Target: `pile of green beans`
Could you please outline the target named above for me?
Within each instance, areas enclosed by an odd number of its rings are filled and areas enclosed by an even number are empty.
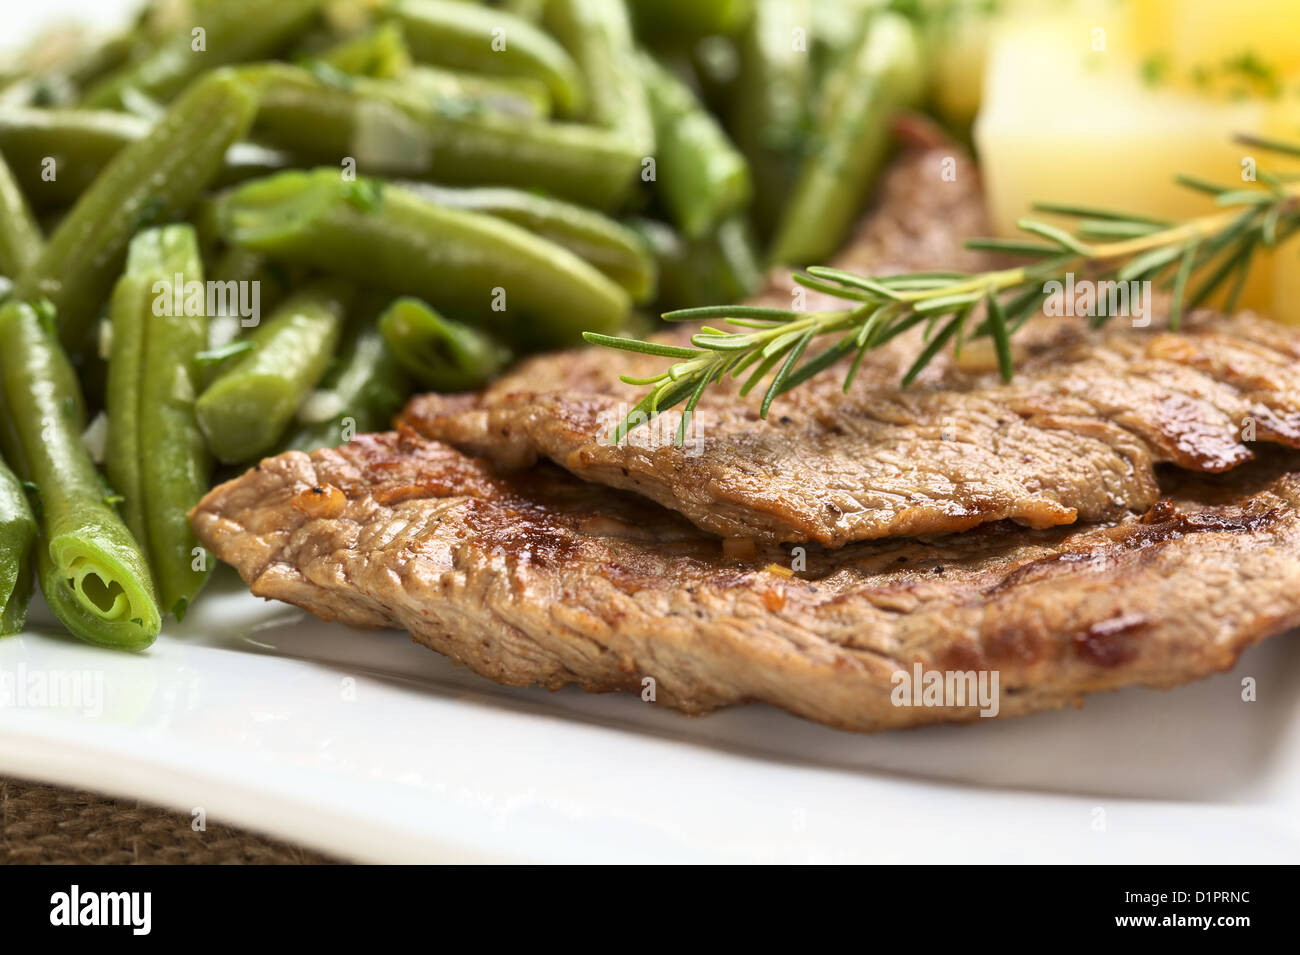
[[[736,301],[755,293],[769,267],[810,264],[832,254],[865,200],[890,148],[890,117],[922,99],[925,25],[888,0],[314,0],[147,0],[131,26],[103,38],[73,32],[0,68],[0,635],[21,629],[35,585],[68,630],[96,644],[147,648],[168,616],[183,618],[212,572],[187,516],[214,480],[281,450],[313,451],[386,426],[412,392],[475,390],[527,353],[579,344],[582,332],[644,332],[663,310]]]

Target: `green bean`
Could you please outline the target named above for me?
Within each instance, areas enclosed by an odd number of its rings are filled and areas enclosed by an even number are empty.
[[[815,85],[819,86],[850,57],[860,42],[863,30],[874,16],[887,8],[892,0],[840,0],[834,3],[813,3],[810,12],[811,25],[809,31],[813,44],[813,64],[815,75]]]
[[[0,152],[8,156],[16,180],[34,207],[43,210],[71,205],[89,188],[119,152],[148,135],[154,124],[142,117],[104,110],[56,109],[0,109]],[[234,143],[227,152],[223,168],[214,184],[227,185],[283,168],[291,162],[287,154],[247,143]]]
[[[15,177],[32,203],[38,208],[58,207],[75,201],[123,148],[147,135],[151,124],[142,118],[114,112],[81,110],[0,109],[0,149],[12,164]],[[46,164],[46,156],[54,161]]]
[[[50,299],[58,311],[61,338],[71,351],[84,347],[99,309],[123,261],[130,238],[139,227],[171,217],[187,209],[220,170],[224,151],[247,130],[255,109],[255,97],[245,83],[227,71],[215,71],[194,84],[144,138],[123,149],[83,195],[50,238],[40,257],[17,278],[14,293],[23,300]]]
[[[44,238],[8,165],[0,151],[0,274],[17,275],[27,268],[39,255],[44,243]]]
[[[752,215],[762,239],[769,240],[776,227],[784,199],[790,193],[807,138],[809,120],[808,109],[811,88],[811,69],[807,35],[810,19],[810,0],[756,0],[754,14],[741,42],[740,71],[730,117],[736,139],[749,162],[754,182]],[[803,43],[798,42],[797,30],[804,30]]]
[[[225,240],[279,260],[324,270],[378,288],[413,294],[468,321],[474,321],[515,346],[574,344],[583,330],[615,331],[629,312],[630,301],[623,289],[574,254],[515,225],[488,215],[441,207],[399,187],[383,187],[374,180],[342,181],[338,172],[324,168],[310,173],[287,172],[243,185],[223,197],[220,220]]]
[[[191,213],[190,220],[197,232],[201,257],[205,263],[209,282],[221,283],[223,289],[215,313],[208,317],[237,316],[243,319],[253,319],[252,315],[231,308],[230,296],[241,291],[239,283],[247,283],[243,289],[251,295],[255,289],[257,297],[255,303],[246,295],[244,301],[250,309],[256,304],[260,312],[269,310],[303,277],[300,270],[291,270],[252,251],[227,244],[222,240],[220,219],[221,213],[220,193],[198,201]],[[247,321],[245,327],[255,325],[257,321]]]
[[[186,516],[207,489],[211,463],[195,414],[195,395],[201,381],[196,356],[206,345],[207,333],[203,272],[193,227],[174,225],[140,232],[131,242],[126,271],[115,287],[110,308],[112,339],[107,389],[108,435],[106,470],[115,492],[122,497],[123,519],[147,555],[161,605],[180,620],[211,572]]]
[[[417,61],[469,72],[529,78],[545,83],[562,116],[580,115],[586,103],[582,76],[577,64],[561,45],[533,24],[506,11],[478,8],[450,0],[394,0],[390,9],[404,28],[412,54]]]
[[[411,68],[412,60],[401,24],[389,20],[357,36],[348,38],[315,54],[312,59],[349,75],[379,78],[393,78],[403,75]]]
[[[33,546],[37,535],[37,525],[28,503],[24,488],[0,458],[0,636],[16,633],[23,627],[34,578]]]
[[[753,12],[754,0],[629,0],[628,5],[634,17],[639,34],[650,37],[680,39],[733,34],[745,26]]]
[[[358,78],[346,89],[326,84],[309,72],[282,64],[245,68],[245,73],[266,81],[254,134],[259,140],[290,151],[309,161],[332,164],[352,156],[360,172],[431,178],[450,184],[489,184],[541,189],[566,199],[601,209],[621,205],[635,183],[643,157],[615,133],[578,124],[522,122],[514,115],[499,115],[472,102],[446,101],[401,84]]]
[[[386,428],[400,407],[408,391],[406,376],[375,323],[378,307],[365,307],[349,320],[349,327],[338,355],[319,387],[297,411],[297,428],[283,448],[307,452],[324,447],[333,447],[351,440],[354,435]]]
[[[902,16],[886,13],[874,17],[853,55],[827,81],[824,97],[827,108],[817,130],[822,147],[806,157],[773,243],[772,260],[793,266],[824,261],[841,245],[885,159],[889,143],[888,124],[893,113],[918,101],[924,81],[916,28]]]
[[[419,183],[403,182],[401,186],[441,206],[485,213],[504,219],[569,250],[591,264],[626,290],[635,302],[644,302],[653,297],[657,274],[655,262],[642,240],[634,231],[599,213],[584,207],[518,190],[494,187],[450,188]]]
[[[406,371],[423,387],[442,392],[468,391],[479,387],[502,370],[512,359],[511,351],[480,331],[447,319],[418,299],[406,297],[397,300],[380,316],[379,327],[390,351]]]
[[[93,86],[83,98],[84,105],[96,108],[121,108],[125,91],[134,90],[148,97],[165,102],[175,96],[199,75],[216,67],[261,59],[276,52],[307,26],[317,14],[324,0],[224,0],[204,6],[199,12],[202,22],[183,26],[159,44],[148,56],[109,75]]]
[[[220,303],[216,314],[210,318],[228,317],[240,319],[240,328],[251,328],[260,323],[260,315],[274,310],[301,276],[293,274],[286,267],[270,261],[264,256],[236,246],[225,247],[210,268],[210,281],[230,290]],[[248,299],[232,300],[231,295],[238,294],[240,289],[249,289]],[[230,308],[232,304],[245,305],[244,310]]]
[[[711,234],[695,241],[686,241],[667,225],[653,220],[635,219],[629,223],[643,239],[657,260],[660,276],[656,307],[661,311],[705,305],[739,301],[755,293],[761,285],[764,277],[755,250],[749,227],[744,218],[738,216],[725,221]]]
[[[656,185],[666,207],[681,232],[689,239],[699,238],[748,203],[751,193],[751,183],[747,164],[720,126],[682,82],[648,56],[640,56],[638,63],[650,100],[656,129]]]
[[[339,342],[351,293],[350,286],[334,281],[318,281],[291,296],[249,336],[252,347],[218,376],[199,398],[196,405],[198,420],[214,456],[226,464],[248,462],[271,450],[293,419],[300,405],[324,374]]]
[[[140,650],[154,642],[161,623],[146,559],[109,502],[108,493],[81,440],[85,419],[84,403],[71,366],[58,343],[54,329],[27,303],[12,301],[0,309],[0,382],[11,425],[3,431],[5,454],[20,476],[36,484],[40,502],[39,579],[48,605],[71,632],[94,644]]]
[[[586,115],[595,124],[619,131],[634,152],[644,157],[654,153],[655,132],[648,99],[639,74],[631,68],[636,52],[624,0],[550,0],[546,9],[546,24],[572,54],[586,79],[589,103]]]
[[[468,114],[478,111],[493,115],[517,117],[521,119],[546,119],[551,115],[553,106],[550,92],[544,84],[526,77],[491,76],[453,71],[424,66],[414,66],[401,79],[402,87],[416,110]]]

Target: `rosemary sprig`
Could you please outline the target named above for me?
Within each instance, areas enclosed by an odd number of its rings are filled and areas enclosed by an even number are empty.
[[[621,379],[649,390],[609,436],[618,443],[634,428],[686,401],[676,443],[683,443],[692,413],[709,385],[748,373],[739,392],[744,396],[765,382],[760,414],[765,419],[775,399],[852,354],[842,389],[847,393],[865,353],[924,321],[928,323],[922,350],[902,378],[909,384],[945,347],[983,337],[992,338],[1002,379],[1009,380],[1013,371],[1011,338],[1049,297],[1048,282],[1065,282],[1068,274],[1084,270],[1097,281],[1147,281],[1172,291],[1170,327],[1177,330],[1183,315],[1225,289],[1224,308],[1233,310],[1256,251],[1279,244],[1300,228],[1300,180],[1259,171],[1258,182],[1241,187],[1220,185],[1189,177],[1177,177],[1180,184],[1211,195],[1223,211],[1176,223],[1113,210],[1042,203],[1035,210],[1075,220],[1072,231],[1034,217],[1017,222],[1028,239],[972,239],[967,247],[1034,260],[1023,265],[978,273],[922,272],[870,277],[826,267],[810,267],[792,277],[799,284],[846,301],[844,309],[811,312],[739,305],[683,309],[663,315],[669,321],[716,319],[741,331],[706,326],[691,337],[692,348],[586,333],[586,341],[612,348],[670,358],[675,361],[657,376]],[[1300,145],[1242,136],[1237,141],[1255,148],[1300,156]],[[814,341],[836,335],[830,346],[809,351]],[[1101,303],[1095,326],[1112,318]]]

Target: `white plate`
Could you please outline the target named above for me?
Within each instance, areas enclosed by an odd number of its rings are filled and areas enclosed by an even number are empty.
[[[172,624],[149,652],[135,656],[99,650],[64,635],[39,605],[28,633],[0,641],[0,679],[31,681],[79,672],[83,688],[102,687],[102,707],[0,706],[0,772],[139,798],[246,826],[358,860],[666,861],[671,860],[946,862],[1039,861],[1295,861],[1300,855],[1300,643],[1281,637],[1247,654],[1234,672],[1169,692],[1134,690],[1093,698],[1082,711],[865,737],[826,730],[758,705],[691,720],[630,697],[501,689],[392,633],[357,633],[251,597],[228,570],[219,576],[182,628]],[[49,0],[5,11],[14,38],[52,14],[80,11],[103,23],[133,5],[90,0]],[[1258,703],[1241,702],[1241,679],[1258,681]]]

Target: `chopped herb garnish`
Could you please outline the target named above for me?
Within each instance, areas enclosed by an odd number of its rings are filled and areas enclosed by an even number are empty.
[[[1145,59],[1141,65],[1141,74],[1143,82],[1148,86],[1153,87],[1164,84],[1167,80],[1170,66],[1168,54],[1155,54]]]
[[[195,357],[196,362],[202,366],[208,366],[218,364],[230,358],[251,350],[255,347],[252,341],[247,339],[242,339],[197,353]]]
[[[342,194],[346,201],[365,212],[376,212],[382,204],[383,185],[380,181],[367,178],[360,178],[356,180],[343,183]]]

